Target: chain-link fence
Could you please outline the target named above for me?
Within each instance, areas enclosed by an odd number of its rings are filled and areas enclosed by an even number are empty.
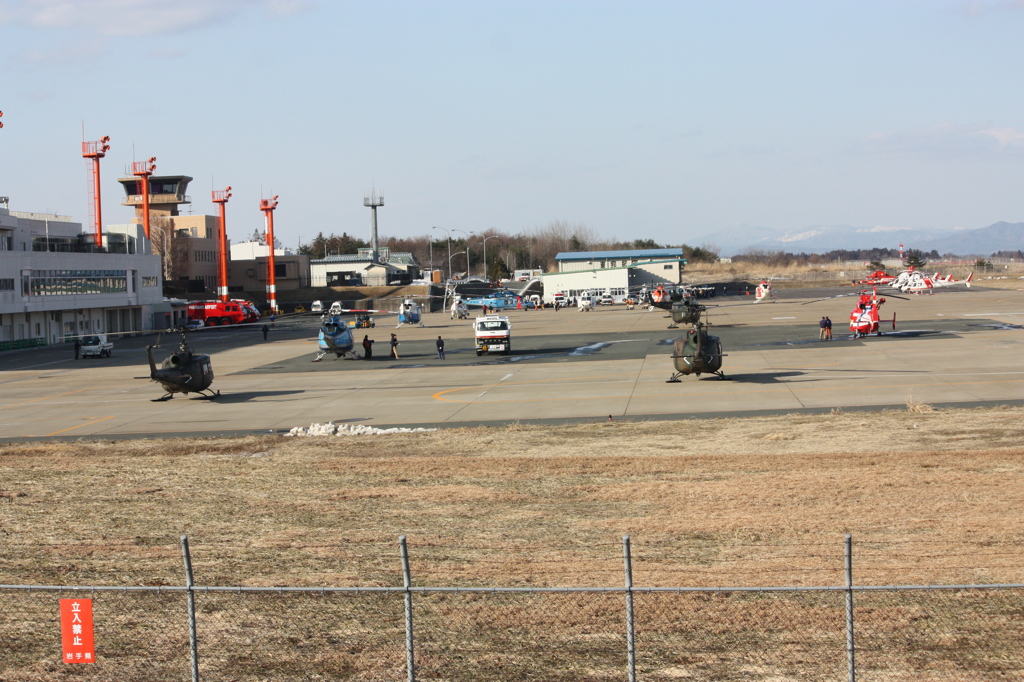
[[[633,585],[628,537],[623,544],[624,580],[621,586],[560,588],[414,586],[402,539],[402,587],[274,588],[190,586],[134,587],[89,587],[0,585],[0,681],[55,680],[71,677],[92,680],[332,680],[336,679],[449,681],[492,680],[764,680],[850,680],[891,681],[1024,679],[1024,584],[919,586],[853,586],[848,539],[845,585],[784,587],[646,587]],[[92,599],[97,659],[90,665],[63,665],[59,598]]]

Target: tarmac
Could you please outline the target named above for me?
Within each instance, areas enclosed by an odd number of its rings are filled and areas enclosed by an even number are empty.
[[[673,371],[670,343],[686,329],[667,329],[666,311],[607,306],[583,313],[573,309],[508,312],[513,325],[511,355],[475,355],[471,322],[451,320],[447,312],[423,315],[424,326],[395,328],[396,317],[375,316],[376,328],[354,331],[358,343],[365,333],[376,341],[373,360],[326,358],[314,364],[318,318],[311,316],[280,318],[264,342],[259,325],[188,333],[188,341],[195,351],[210,354],[220,396],[213,399],[179,395],[165,402],[151,402],[164,393],[150,378],[145,346],[159,342],[158,363],[179,344],[175,335],[150,335],[116,340],[113,358],[75,360],[71,344],[0,353],[0,441],[193,437],[286,433],[293,427],[329,422],[385,427],[455,427],[525,423],[557,424],[593,421],[710,418],[752,415],[906,408],[907,401],[958,407],[1024,403],[1024,291],[979,287],[941,289],[933,295],[897,298],[884,292],[882,335],[854,339],[847,325],[856,297],[835,297],[859,291],[851,288],[776,290],[777,302],[753,304],[750,296],[701,300],[711,307],[706,315],[724,347],[724,380],[712,375],[682,377],[680,383],[666,383]],[[834,321],[834,341],[818,341],[818,320],[826,314]],[[400,338],[399,360],[386,358],[391,331]],[[446,360],[437,359],[434,343],[439,334],[446,342]]]

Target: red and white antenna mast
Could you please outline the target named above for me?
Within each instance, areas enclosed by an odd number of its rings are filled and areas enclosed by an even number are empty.
[[[95,244],[98,250],[103,247],[102,234],[102,218],[100,176],[100,160],[110,148],[109,142],[110,136],[103,136],[99,141],[82,141],[82,157],[92,160],[92,172],[90,176],[90,193],[91,207],[90,216],[93,220],[95,228]]]
[[[904,261],[904,246],[901,242],[899,245],[899,256],[901,263]]]
[[[226,204],[230,197],[232,188],[228,186],[225,190],[215,190],[211,192],[213,202],[218,204],[220,221],[218,271],[218,297],[221,302],[228,302],[228,287],[227,264],[228,257],[226,231]]]
[[[265,237],[268,247],[268,256],[267,265],[268,271],[266,289],[267,297],[272,316],[277,313],[276,292],[275,267],[273,220],[273,213],[278,203],[278,194],[271,199],[261,199],[260,209],[265,215]]]
[[[151,157],[146,162],[132,162],[132,174],[140,179],[140,190],[142,195],[143,211],[143,226],[146,239],[151,241],[150,234],[150,203],[149,178],[156,169],[156,157]],[[164,256],[169,257],[169,254]]]

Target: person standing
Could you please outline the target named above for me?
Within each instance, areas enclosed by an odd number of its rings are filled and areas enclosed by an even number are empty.
[[[390,357],[393,359],[399,359],[397,348],[399,344],[396,334],[392,333],[390,341]]]
[[[829,317],[826,316],[825,320],[826,324],[825,330],[826,332],[826,340],[832,340],[832,322]]]
[[[373,354],[372,345],[375,341],[368,339],[368,335],[364,335],[364,338],[362,342],[362,346],[364,350],[364,358],[368,360],[373,358]]]
[[[75,359],[78,360],[80,357],[81,348],[82,346],[80,338],[76,337],[74,344]]]
[[[267,340],[269,331],[269,328],[265,323],[262,327],[262,332],[264,340],[265,341]]]
[[[439,335],[436,342],[437,354],[439,360],[445,360],[444,342],[441,336]]]
[[[823,316],[819,323],[819,340],[826,340],[826,317]]]

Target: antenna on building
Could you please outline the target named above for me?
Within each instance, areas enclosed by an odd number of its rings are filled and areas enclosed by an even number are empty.
[[[382,192],[379,196],[372,188],[370,194],[364,194],[364,206],[371,208],[371,249],[372,253],[371,257],[373,263],[379,263],[378,237],[377,224],[377,208],[384,205],[384,199]]]

